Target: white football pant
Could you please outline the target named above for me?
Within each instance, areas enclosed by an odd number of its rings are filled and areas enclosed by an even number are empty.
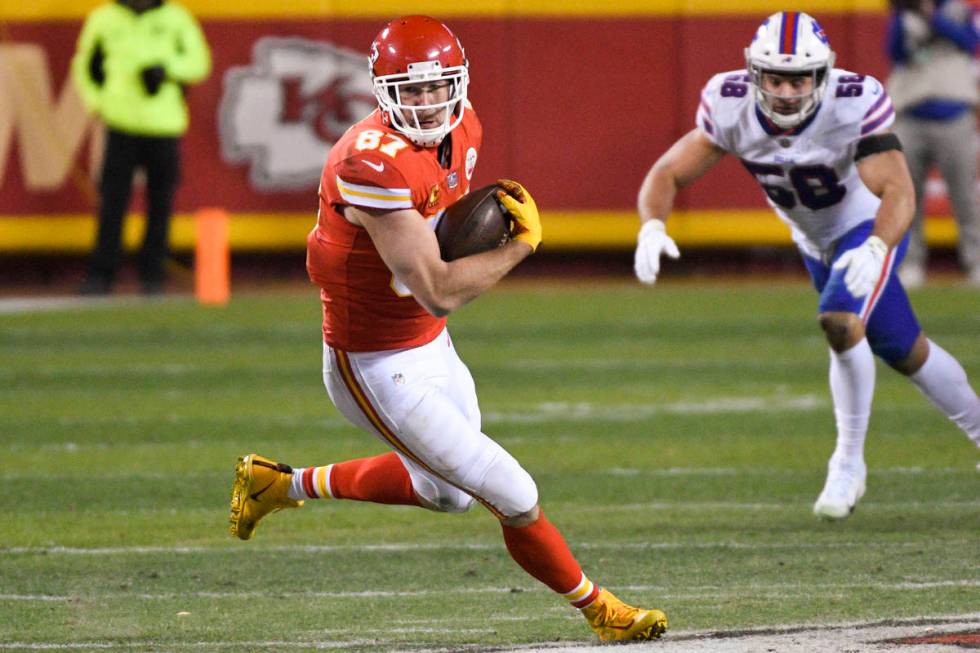
[[[538,503],[537,488],[532,478],[508,452],[481,431],[481,418],[472,375],[457,355],[447,330],[443,330],[433,341],[420,347],[380,352],[341,352],[324,344],[323,365],[324,383],[331,400],[344,416],[355,425],[378,436],[397,452],[410,474],[414,490],[430,507],[449,512],[468,511],[476,498],[498,516],[511,517],[527,512]]]

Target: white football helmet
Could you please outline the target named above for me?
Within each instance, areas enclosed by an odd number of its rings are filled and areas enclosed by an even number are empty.
[[[830,73],[835,61],[835,53],[830,49],[828,39],[822,28],[814,18],[803,12],[781,12],[769,16],[759,27],[749,47],[745,49],[746,64],[752,83],[757,104],[763,113],[780,128],[789,129],[803,122],[815,112],[827,86]],[[791,75],[812,75],[813,83],[812,91],[800,97],[799,111],[791,114],[777,113],[773,107],[773,94],[764,91],[762,85],[762,75],[765,71]]]

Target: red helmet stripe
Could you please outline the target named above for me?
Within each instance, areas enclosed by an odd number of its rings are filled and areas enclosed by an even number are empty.
[[[799,12],[784,12],[782,16],[780,48],[780,54],[794,54],[797,37],[797,32]]]

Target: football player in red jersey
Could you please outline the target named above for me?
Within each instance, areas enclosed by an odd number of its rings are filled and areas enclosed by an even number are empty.
[[[468,191],[482,140],[482,128],[467,98],[468,66],[461,44],[446,26],[427,16],[408,16],[388,23],[373,42],[369,60],[378,109],[349,129],[331,151],[320,181],[318,222],[308,239],[307,267],[312,280],[320,287],[323,307],[323,375],[328,394],[337,408],[353,423],[380,438],[394,450],[385,455],[298,469],[251,453],[238,461],[231,505],[231,534],[249,540],[259,520],[271,511],[300,505],[305,499],[332,498],[418,506],[436,511],[464,512],[478,501],[500,520],[507,551],[522,568],[579,609],[602,640],[652,639],[667,629],[663,611],[628,606],[587,578],[558,531],[541,512],[535,481],[508,452],[483,432],[473,378],[457,355],[445,325],[445,316],[495,284],[540,244],[541,228],[536,206],[528,191],[515,182],[503,181],[500,199],[513,218],[512,238],[500,248],[449,262],[442,261],[433,229],[444,210]]]

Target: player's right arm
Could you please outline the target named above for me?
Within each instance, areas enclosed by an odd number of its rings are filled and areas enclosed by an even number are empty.
[[[664,254],[676,259],[680,254],[675,242],[666,234],[665,221],[672,210],[677,191],[704,174],[720,161],[726,152],[710,140],[700,128],[695,128],[680,139],[658,159],[647,174],[639,191],[638,204],[641,226],[634,262],[635,273],[641,282],[651,284],[656,281],[660,265],[660,257]]]
[[[442,260],[435,234],[420,213],[413,209],[386,211],[347,206],[343,213],[348,220],[365,228],[382,259],[390,270],[411,292],[416,301],[432,314],[441,317],[460,307],[494,285],[533,251],[534,246],[523,240],[511,240],[499,248],[448,262]],[[536,209],[530,219],[537,220]]]
[[[642,224],[654,219],[664,221],[672,210],[677,191],[706,173],[725,155],[725,151],[713,143],[700,128],[694,128],[680,139],[656,161],[646,176],[639,191],[638,207]]]
[[[541,226],[535,202],[527,191],[518,184],[504,180],[498,182],[509,197],[500,198],[512,217],[510,240],[500,248],[448,262],[442,260],[437,239],[431,225],[414,207],[410,180],[417,174],[410,163],[398,157],[408,150],[408,143],[400,135],[367,129],[352,135],[350,153],[332,169],[336,176],[335,180],[326,173],[320,189],[331,196],[330,185],[335,184],[340,196],[334,204],[342,207],[344,217],[350,222],[365,229],[382,260],[397,280],[407,288],[417,302],[434,316],[441,317],[460,307],[494,285],[521,261],[534,251],[541,239]]]

